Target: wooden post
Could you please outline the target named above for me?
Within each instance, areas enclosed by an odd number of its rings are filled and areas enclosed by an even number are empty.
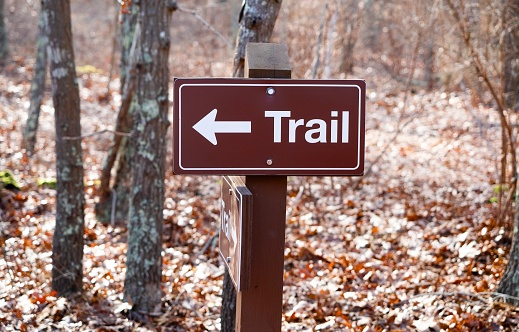
[[[250,285],[249,290],[237,293],[236,318],[236,332],[254,332],[281,331],[285,233],[287,176],[257,176],[246,176],[245,183],[253,195],[252,240],[251,252]],[[291,78],[291,71],[286,45],[267,43],[249,43],[246,48],[245,65],[245,75],[249,78]]]

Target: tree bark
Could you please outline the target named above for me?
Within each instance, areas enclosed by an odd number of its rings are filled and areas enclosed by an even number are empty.
[[[54,234],[52,259],[53,263],[52,276],[52,288],[56,290],[59,295],[68,295],[82,290],[82,269],[83,247],[84,217],[84,194],[82,148],[80,139],[67,139],[67,137],[81,137],[80,118],[80,102],[76,76],[71,27],[70,1],[66,0],[60,1],[44,0],[43,5],[48,19],[48,44],[47,48],[55,112],[56,136],[56,164],[57,182],[56,225]]]
[[[312,79],[317,79],[318,71],[321,65],[321,51],[323,43],[324,30],[326,22],[326,13],[328,9],[328,4],[325,2],[323,6],[321,18],[321,22],[317,34],[317,40],[316,42],[314,58],[310,67],[305,74],[305,78]]]
[[[281,7],[282,0],[247,0],[243,16],[237,38],[235,55],[233,65],[233,77],[244,77],[244,68],[245,48],[247,43],[252,42],[269,42],[274,28],[275,23]]]
[[[122,24],[120,29],[121,47],[120,63],[121,95],[123,95],[127,80],[127,77],[131,75],[131,71],[133,71],[135,62],[132,50],[137,47],[136,42],[134,39],[138,18],[138,7],[134,2],[130,2],[130,7],[128,8],[128,12],[122,14]]]
[[[505,107],[519,110],[519,30],[518,26],[519,22],[519,0],[508,1],[509,6],[505,10],[503,23],[505,30],[502,53],[503,59],[503,73],[504,101]]]
[[[340,71],[345,74],[351,74],[353,71],[353,52],[360,33],[364,8],[366,1],[363,1],[357,4],[357,1],[349,2],[351,1],[342,0],[341,3],[343,26],[341,36],[341,48]]]
[[[131,181],[130,176],[131,172],[130,151],[128,147],[129,138],[114,134],[114,143],[108,152],[101,171],[99,193],[99,201],[95,206],[97,220],[103,223],[125,224],[128,219]],[[122,46],[121,55],[121,89],[122,101],[116,122],[116,132],[131,132],[133,121],[133,103],[135,87],[135,75],[136,55],[139,44],[140,37],[137,25],[138,8],[135,2],[131,2],[128,13],[123,14],[123,21],[121,31]],[[117,164],[114,181],[111,186],[112,170],[113,166]]]
[[[232,279],[226,267],[224,275],[223,288],[222,296],[221,319],[221,330],[228,332],[235,331],[236,317],[236,291]]]
[[[430,36],[426,42],[425,65],[425,69],[424,80],[426,84],[427,90],[430,91],[434,88],[435,82],[434,83],[435,63],[435,54],[436,56],[435,47],[435,43],[434,36]],[[433,25],[430,29],[434,29]]]
[[[0,0],[0,64],[6,60],[9,54],[8,41],[7,31],[5,23],[4,4],[4,0]]]
[[[515,215],[513,237],[512,246],[510,252],[509,261],[497,289],[497,293],[508,295],[516,298],[510,299],[505,298],[504,300],[517,306],[519,306],[519,290],[519,196],[516,196],[515,202],[516,206]]]
[[[127,268],[125,280],[125,300],[133,304],[133,310],[150,313],[160,310],[161,294],[162,261],[161,256],[165,166],[167,141],[166,134],[168,124],[168,84],[169,80],[168,59],[170,45],[169,28],[170,9],[166,1],[157,0],[139,1],[140,46],[138,51],[136,101],[134,124],[131,147],[132,151],[132,189],[130,209],[127,260]]]
[[[45,89],[45,82],[47,70],[47,54],[46,49],[48,41],[47,32],[47,20],[45,11],[43,5],[40,10],[39,24],[38,27],[39,30],[37,44],[36,59],[34,69],[34,75],[31,82],[30,99],[30,103],[28,117],[23,135],[23,143],[28,155],[33,155],[35,146],[41,105]]]
[[[244,77],[245,49],[248,42],[269,42],[282,4],[282,0],[270,0],[266,1],[258,0],[247,0],[237,37],[236,44],[236,48],[233,65],[233,77]],[[236,313],[236,292],[231,278],[226,268],[224,276],[222,295],[221,320],[222,331],[229,332],[235,331]]]
[[[517,28],[517,19],[519,16],[519,0],[511,0],[509,8],[505,8],[504,25],[505,30],[503,56],[503,70],[504,68],[503,79],[504,97],[503,103],[506,108],[518,109],[519,100],[519,31]],[[513,237],[509,260],[506,268],[497,288],[497,292],[515,297],[515,299],[505,299],[506,301],[519,306],[519,274],[519,195],[515,195],[515,211]]]
[[[367,47],[373,52],[379,52],[381,47],[380,39],[382,34],[384,24],[380,21],[383,16],[380,12],[380,7],[384,6],[387,2],[381,2],[373,0],[365,0],[364,4],[365,16],[369,18],[369,24],[364,25],[366,28],[362,29],[361,34],[362,34],[361,38]]]

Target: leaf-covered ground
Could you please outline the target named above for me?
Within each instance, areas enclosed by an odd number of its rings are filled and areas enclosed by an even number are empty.
[[[499,151],[499,125],[493,109],[464,94],[442,91],[405,93],[397,83],[380,75],[381,69],[355,73],[367,81],[366,177],[361,178],[319,177],[289,177],[283,303],[283,331],[515,331],[519,323],[519,310],[491,296],[504,270],[511,241],[509,231],[496,223],[497,172]],[[93,331],[216,331],[220,329],[219,315],[223,268],[217,253],[217,226],[219,222],[219,177],[176,176],[167,170],[164,218],[163,288],[164,292],[162,312],[152,316],[131,315],[128,304],[122,302],[127,232],[125,228],[97,223],[93,210],[100,167],[112,137],[107,133],[83,139],[87,204],[84,255],[84,294],[73,299],[57,298],[51,288],[51,250],[55,211],[55,192],[50,181],[45,185],[38,185],[38,180],[55,179],[53,111],[49,88],[42,109],[36,154],[29,159],[21,148],[21,133],[26,119],[32,63],[21,57],[13,57],[13,63],[0,72],[0,171],[10,170],[22,188],[18,191],[3,189],[0,216],[0,331],[86,330]],[[115,91],[105,102],[107,75],[86,70],[79,75],[83,135],[112,128],[120,98]]]

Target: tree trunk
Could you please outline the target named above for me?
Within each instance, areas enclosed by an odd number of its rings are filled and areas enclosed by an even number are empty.
[[[503,65],[504,71],[503,75],[504,99],[504,107],[507,108],[517,109],[519,104],[519,34],[517,28],[512,28],[517,22],[519,15],[519,0],[514,0],[509,2],[511,6],[505,9],[504,24],[505,31],[503,51]],[[504,299],[509,302],[519,306],[519,275],[519,195],[516,194],[515,203],[515,213],[513,235],[512,245],[508,264],[497,288],[497,292],[515,297],[515,299]]]
[[[519,195],[517,195],[515,201],[516,207],[514,224],[513,239],[512,246],[510,252],[509,261],[506,268],[501,280],[500,281],[497,289],[497,293],[505,294],[514,297],[514,299],[509,299],[505,298],[505,301],[513,304],[519,307],[519,300],[516,299],[519,298]]]
[[[134,126],[132,138],[132,182],[127,259],[127,268],[125,280],[125,300],[133,304],[133,310],[150,313],[160,310],[161,294],[162,261],[161,257],[165,167],[167,139],[166,134],[168,124],[168,84],[169,80],[168,59],[170,45],[169,28],[170,9],[165,1],[157,0],[139,1],[140,46],[138,51],[136,100]]]
[[[120,30],[121,46],[120,65],[121,95],[123,95],[126,84],[126,78],[131,74],[130,71],[133,71],[135,62],[133,55],[134,53],[130,51],[137,47],[134,37],[138,19],[138,7],[134,2],[130,2],[130,7],[128,8],[128,12],[122,14],[122,24]]]
[[[103,164],[100,180],[99,201],[95,206],[97,220],[103,223],[125,224],[128,219],[130,196],[131,155],[128,146],[129,138],[116,134],[114,138],[114,143],[110,149]],[[121,31],[122,46],[121,55],[121,88],[122,102],[116,122],[116,131],[126,133],[131,132],[133,120],[133,103],[135,87],[135,68],[137,51],[140,38],[137,26],[138,6],[131,1],[128,13],[123,14],[123,21]],[[111,174],[113,166],[117,165],[114,182],[111,187]]]
[[[503,22],[505,30],[502,53],[503,57],[503,73],[504,101],[505,107],[519,110],[519,30],[518,26],[519,10],[519,0],[514,0],[507,2],[511,5],[505,9],[504,22]]]
[[[47,69],[47,54],[46,49],[48,41],[47,32],[47,20],[45,11],[42,5],[40,12],[38,30],[39,28],[37,44],[36,59],[34,69],[34,75],[31,83],[30,98],[30,103],[28,117],[23,135],[23,144],[28,154],[31,155],[34,153],[35,144],[41,105],[45,89],[45,82]]]
[[[342,0],[341,4],[343,16],[343,30],[341,36],[341,49],[340,72],[346,74],[351,74],[353,71],[353,52],[359,36],[361,28],[363,11],[366,1],[363,1],[357,4],[357,0],[353,2]]]
[[[56,140],[57,203],[56,212],[56,225],[54,234],[52,259],[53,263],[52,276],[52,287],[61,295],[68,295],[82,290],[82,269],[83,247],[84,217],[84,198],[83,169],[81,140],[77,138],[81,135],[80,120],[80,103],[75,68],[70,16],[70,1],[60,1],[44,0],[43,4],[48,18],[48,44],[47,49],[49,62],[55,112]],[[72,137],[76,139],[66,139]]]
[[[247,0],[246,3],[243,16],[237,38],[236,51],[234,58],[233,69],[233,77],[244,77],[244,61],[246,44],[250,42],[269,42],[274,28],[275,23],[281,7],[282,0]]]
[[[435,43],[434,36],[430,36],[427,41],[426,44],[425,63],[425,67],[424,80],[426,84],[427,90],[430,91],[434,88],[435,84],[434,76],[435,70]],[[434,26],[431,26],[431,30],[435,28]]]
[[[381,21],[382,16],[380,8],[387,4],[387,2],[383,2],[372,0],[365,0],[364,5],[365,14],[369,19],[369,23],[364,25],[364,27],[361,31],[362,35],[361,39],[363,40],[365,45],[373,52],[379,52],[381,48],[380,40],[383,30],[384,25]]]
[[[0,0],[0,64],[6,60],[9,53],[8,44],[8,40],[7,31],[5,23],[4,6],[4,0]]]
[[[332,67],[333,65],[332,60],[332,56],[334,45],[334,36],[336,32],[336,27],[338,16],[337,12],[335,10],[331,15],[330,21],[328,26],[328,30],[326,36],[326,46],[324,50],[324,61],[323,65],[324,65],[322,77],[324,79],[330,79],[332,75]]]
[[[247,0],[237,37],[236,44],[236,48],[233,66],[233,77],[244,77],[244,68],[245,48],[247,43],[252,42],[269,42],[274,28],[275,23],[281,7],[282,0],[270,0],[266,1],[258,0]],[[222,331],[231,332],[235,330],[236,308],[236,292],[231,278],[227,269],[225,270],[222,294],[221,321]]]
[[[231,277],[226,267],[224,275],[223,288],[222,296],[221,319],[221,331],[230,332],[235,331],[236,317],[236,291]]]
[[[326,13],[328,9],[328,4],[325,2],[323,6],[321,18],[321,22],[317,34],[317,39],[315,48],[314,53],[315,51],[314,57],[312,63],[310,67],[305,74],[305,78],[310,79],[317,79],[319,69],[321,65],[321,51],[323,44],[324,29],[326,24]]]

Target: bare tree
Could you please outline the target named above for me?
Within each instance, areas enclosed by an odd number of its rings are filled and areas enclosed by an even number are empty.
[[[162,271],[162,233],[164,194],[164,185],[167,138],[166,133],[168,126],[168,84],[169,80],[168,59],[170,46],[169,23],[170,14],[176,7],[176,3],[158,0],[139,1],[140,44],[137,53],[136,100],[132,142],[132,182],[127,259],[127,268],[124,287],[125,300],[133,304],[133,310],[150,313],[160,310]]]
[[[81,136],[80,117],[80,102],[76,76],[71,27],[70,4],[69,0],[58,1],[44,0],[43,4],[48,20],[48,34],[47,55],[49,60],[55,113],[56,139],[56,171],[57,175],[56,224],[53,241],[52,259],[53,263],[52,276],[52,287],[61,295],[68,295],[82,290],[82,269],[83,247],[84,217],[84,195],[82,149],[80,139],[66,139]]]
[[[246,44],[250,42],[269,42],[274,28],[275,23],[281,7],[282,0],[244,0],[243,13],[236,43],[236,48],[233,65],[233,77],[244,77],[244,61]]]
[[[507,5],[504,9],[504,43],[502,53],[504,71],[503,76],[503,90],[504,88],[503,98],[505,107],[518,110],[519,94],[519,29],[518,25],[519,9],[519,0],[507,1]],[[499,293],[509,295],[513,297],[509,301],[519,306],[519,207],[519,195],[515,194],[515,212],[513,232],[513,237],[509,260],[507,266],[497,289]]]
[[[342,24],[341,39],[341,48],[340,71],[346,74],[351,74],[353,71],[353,52],[360,34],[361,27],[366,0],[360,1],[342,0],[340,1],[341,7]]]
[[[40,11],[40,14],[38,28],[38,35],[36,56],[36,60],[34,68],[34,75],[31,84],[31,90],[29,111],[27,120],[23,135],[23,144],[28,154],[32,155],[34,151],[41,105],[44,94],[47,69],[47,54],[46,49],[48,41],[47,32],[47,16],[45,12],[45,8],[42,4]]]
[[[321,50],[323,45],[324,39],[324,31],[326,23],[327,18],[328,4],[326,1],[323,6],[321,18],[321,22],[317,34],[317,39],[312,64],[305,74],[305,77],[311,79],[316,79],[318,75],[318,71],[321,65]]]
[[[0,0],[0,63],[6,60],[7,57],[9,53],[8,42],[7,30],[6,30],[4,10],[4,0]]]
[[[503,68],[503,80],[504,98],[505,106],[519,111],[519,0],[508,0],[504,9],[503,18],[504,29],[502,50]]]
[[[99,200],[95,207],[97,219],[104,223],[124,223],[128,220],[130,193],[131,156],[128,148],[129,138],[121,133],[129,133],[132,127],[133,119],[133,104],[136,81],[136,63],[137,51],[139,47],[140,33],[137,23],[138,13],[138,7],[134,2],[130,2],[129,6],[122,12],[121,39],[122,46],[120,63],[121,77],[121,89],[122,101],[116,121],[116,132],[113,139],[113,144],[108,152],[101,171],[99,191]],[[112,184],[112,170],[116,165],[116,170]]]

